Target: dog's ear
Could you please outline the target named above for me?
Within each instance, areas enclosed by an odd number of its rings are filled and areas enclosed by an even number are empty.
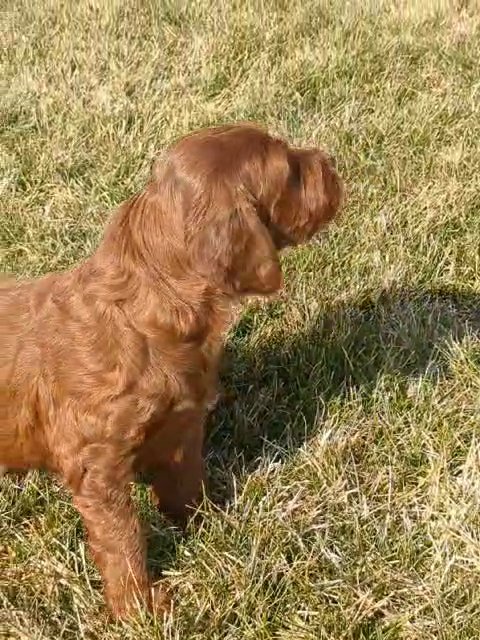
[[[298,244],[308,241],[315,234],[327,225],[337,215],[343,200],[343,183],[335,168],[333,159],[320,149],[294,149],[289,152],[290,174],[286,188],[272,210],[272,221],[278,228],[282,230],[287,244]]]
[[[201,216],[199,226],[189,243],[190,256],[195,269],[227,292],[244,295],[253,294],[269,294],[278,291],[284,283],[278,255],[268,230],[259,217],[255,208],[246,198],[239,198],[232,206],[218,209],[214,215]]]
[[[322,150],[318,149],[312,152],[303,154],[301,165],[303,177],[303,207],[311,214],[316,211],[322,225],[329,223],[337,214],[341,206],[344,196],[344,189],[342,181],[336,170],[334,158]]]

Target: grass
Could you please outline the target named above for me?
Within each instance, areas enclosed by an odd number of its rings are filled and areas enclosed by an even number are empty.
[[[1,97],[1,269],[30,276],[69,266],[93,251],[110,210],[144,183],[152,157],[167,141],[201,125],[252,118],[299,142],[321,142],[336,154],[350,194],[345,216],[324,245],[294,251],[285,258],[286,293],[278,302],[248,308],[229,341],[224,380],[227,396],[211,421],[207,446],[211,492],[202,505],[203,518],[183,539],[153,513],[141,484],[136,490],[139,506],[151,526],[150,561],[154,570],[161,570],[178,595],[175,615],[165,623],[147,618],[125,625],[110,625],[106,619],[96,571],[88,560],[80,521],[63,489],[39,472],[0,480],[0,635],[17,639],[321,640],[471,640],[480,636],[480,159],[480,19],[476,2],[262,1],[208,2],[6,0],[3,4],[3,89]]]

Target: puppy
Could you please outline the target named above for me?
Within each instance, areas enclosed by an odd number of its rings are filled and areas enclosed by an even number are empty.
[[[154,165],[146,188],[119,207],[94,255],[68,272],[49,275],[37,280],[0,283],[0,467],[23,469],[40,466],[58,475],[71,494],[87,530],[90,551],[102,575],[106,601],[115,617],[131,614],[139,602],[159,611],[168,606],[168,598],[161,585],[152,590],[146,567],[145,543],[128,487],[137,472],[147,473],[159,509],[181,525],[200,492],[203,475],[202,449],[205,417],[217,394],[217,375],[224,336],[232,321],[233,308],[244,296],[272,294],[283,286],[279,250],[308,241],[334,218],[342,202],[342,183],[329,156],[321,150],[295,148],[255,126],[246,124],[201,130],[178,141]]]

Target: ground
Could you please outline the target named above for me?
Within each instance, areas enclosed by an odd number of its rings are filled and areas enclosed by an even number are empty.
[[[0,634],[17,639],[322,640],[471,640],[480,636],[480,16],[477,2],[253,1],[209,2],[5,0],[2,11],[3,85],[1,100],[1,270],[29,276],[69,266],[93,251],[110,211],[144,184],[152,158],[170,140],[199,126],[252,118],[299,143],[320,143],[335,154],[349,190],[345,214],[326,242],[285,256],[286,290],[279,300],[247,309],[230,338],[224,380],[227,395],[211,421],[207,449],[211,493],[201,506],[201,517],[183,538],[152,512],[142,485],[135,492],[146,522],[151,523],[150,563],[176,591],[176,611],[165,623],[146,618],[117,627],[107,622],[96,571],[87,556],[82,526],[68,496],[54,480],[36,472],[0,480]]]

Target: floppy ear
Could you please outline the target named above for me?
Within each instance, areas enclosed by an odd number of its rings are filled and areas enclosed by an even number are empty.
[[[335,168],[332,160],[326,153],[319,149],[294,149],[289,152],[290,177],[286,188],[272,210],[272,220],[283,233],[284,237],[279,239],[283,246],[302,243],[311,239],[313,235],[326,226],[337,214],[342,203],[343,195],[343,183]]]
[[[202,217],[198,230],[191,239],[190,247],[192,263],[196,270],[226,291],[241,294],[267,294],[275,292],[281,288],[283,281],[278,255],[267,228],[262,223],[251,203],[245,202],[227,210],[220,210],[213,216]]]

